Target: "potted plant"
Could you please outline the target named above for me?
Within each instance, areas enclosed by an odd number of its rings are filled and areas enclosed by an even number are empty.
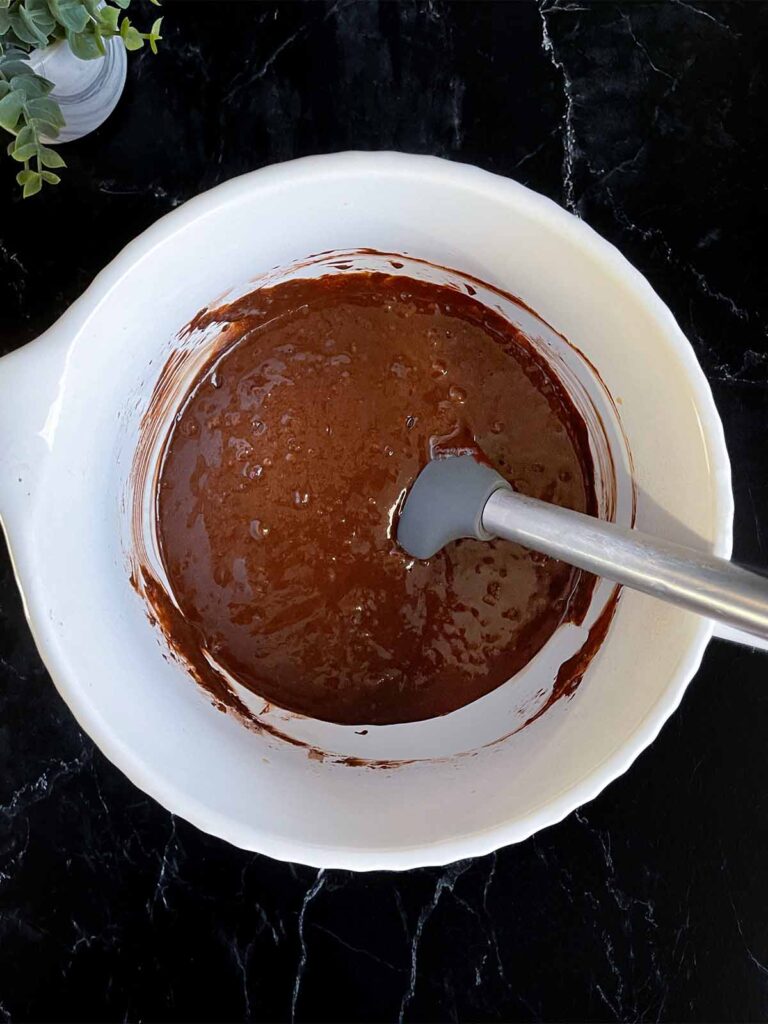
[[[125,81],[125,51],[139,49],[147,43],[156,54],[162,19],[158,17],[147,34],[137,30],[125,13],[132,0],[0,0],[0,128],[12,136],[7,153],[23,165],[16,177],[25,198],[39,192],[44,184],[57,184],[60,179],[56,171],[66,164],[50,143],[82,137],[103,122],[117,103]]]

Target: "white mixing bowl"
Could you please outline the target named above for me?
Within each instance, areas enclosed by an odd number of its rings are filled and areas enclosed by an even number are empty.
[[[305,159],[248,174],[208,192],[168,215],[128,246],[45,336],[0,361],[0,511],[33,635],[51,676],[84,730],[132,781],[174,813],[242,848],[322,867],[403,869],[478,855],[527,837],[595,796],[650,743],[680,700],[712,634],[711,623],[646,597],[624,592],[609,634],[572,699],[559,701],[532,724],[501,741],[519,710],[519,679],[442,720],[370,729],[367,735],[274,712],[287,730],[333,753],[395,760],[390,767],[353,766],[249,729],[216,709],[168,653],[129,579],[127,511],[132,454],[153,386],[182,326],[201,308],[274,268],[324,251],[369,248],[412,255],[467,272],[521,297],[588,357],[615,401],[634,463],[639,528],[730,555],[733,503],[722,427],[701,368],[667,308],[627,260],[582,222],[520,185],[473,168],[419,155],[349,153]],[[546,656],[530,672],[544,672]]]

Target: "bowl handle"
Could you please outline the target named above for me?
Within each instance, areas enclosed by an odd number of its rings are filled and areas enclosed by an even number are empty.
[[[731,626],[719,623],[715,623],[713,633],[713,637],[746,646],[750,647],[756,650],[768,650],[768,639],[755,636]]]
[[[39,338],[0,359],[0,521],[10,533],[17,521],[22,521],[31,504],[35,491],[35,483],[42,467],[52,450],[58,406],[63,388],[68,346],[66,337],[54,326]]]

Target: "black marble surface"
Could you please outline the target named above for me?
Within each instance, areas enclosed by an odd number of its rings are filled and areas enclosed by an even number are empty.
[[[79,731],[37,659],[4,551],[0,559],[0,1020],[631,1021],[755,1021],[768,1019],[768,656],[714,642],[681,707],[651,749],[595,802],[530,841],[480,860],[396,876],[321,872],[242,853],[173,818],[130,785]],[[768,211],[768,4],[757,2],[590,3],[585,0],[475,3],[168,2],[162,52],[132,57],[126,92],[114,116],[94,136],[68,146],[65,183],[26,204],[17,199],[8,160],[0,163],[0,353],[25,343],[53,322],[122,246],[172,206],[236,174],[294,156],[350,148],[395,148],[468,161],[517,179],[569,207],[619,247],[644,272],[678,318],[711,380],[733,457],[738,558],[768,563],[768,387],[766,215]]]

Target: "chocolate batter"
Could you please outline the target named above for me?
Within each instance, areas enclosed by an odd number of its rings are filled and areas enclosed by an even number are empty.
[[[409,485],[435,450],[476,444],[519,492],[593,514],[597,511],[586,426],[552,371],[526,338],[497,313],[452,288],[382,273],[345,273],[263,288],[196,321],[228,323],[232,341],[198,377],[168,439],[158,485],[158,537],[169,582],[184,620],[188,660],[217,664],[268,702],[317,718],[347,724],[407,722],[445,714],[493,690],[528,663],[564,619],[580,621],[592,596],[593,577],[506,542],[460,541],[424,563],[410,558],[395,544],[397,513]]]

